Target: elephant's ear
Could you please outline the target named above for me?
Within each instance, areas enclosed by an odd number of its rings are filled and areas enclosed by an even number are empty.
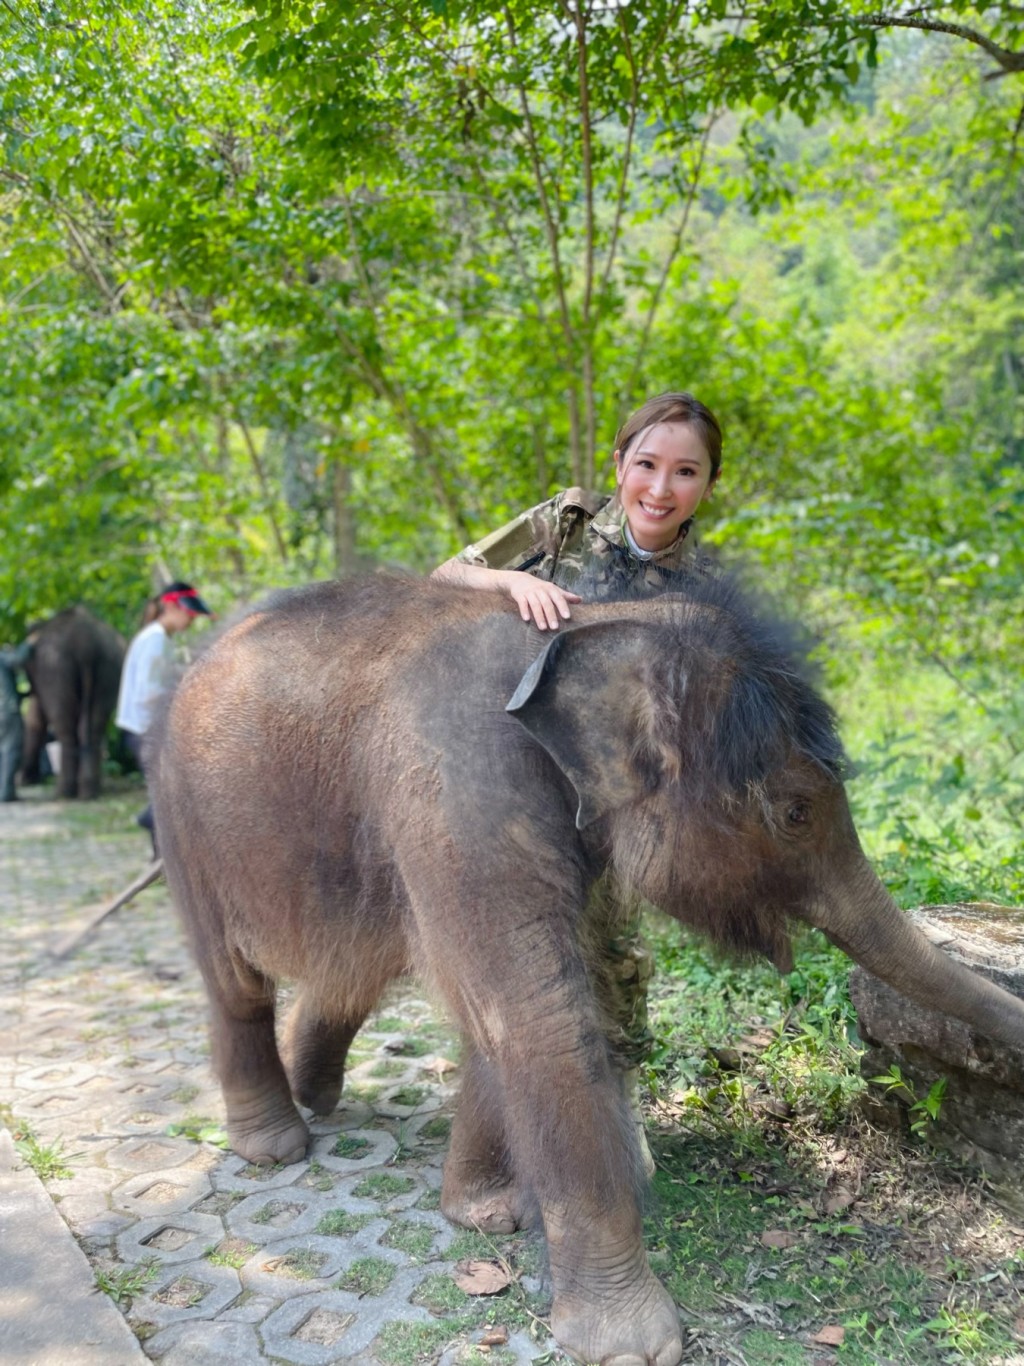
[[[526,671],[506,707],[538,741],[572,783],[579,800],[576,823],[580,830],[613,810],[644,795],[644,777],[633,757],[637,717],[647,710],[643,705],[645,663],[651,659],[656,633],[652,628],[619,620],[571,628],[555,635]]]

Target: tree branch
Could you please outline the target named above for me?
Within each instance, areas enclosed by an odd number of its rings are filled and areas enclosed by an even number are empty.
[[[264,467],[257,451],[247,424],[236,409],[235,420],[241,432],[259,483],[264,501],[265,510],[271,525],[277,547],[282,563],[288,563],[288,554],[273,506],[273,498]]]
[[[904,16],[881,13],[866,17],[866,22],[873,27],[879,28],[900,27],[942,33],[957,37],[980,47],[996,61],[1001,70],[990,75],[989,79],[1024,71],[1024,51],[1014,51],[1006,48],[974,29],[964,25],[926,18],[922,16],[910,15]]]
[[[646,315],[629,380],[625,390],[627,396],[631,394],[635,386],[649,341],[655,317],[661,302],[671,269],[679,253],[695,200],[712,130],[719,116],[717,111],[710,115],[699,145],[697,159],[691,178],[689,190],[681,218],[664,261],[661,273]]]
[[[557,225],[548,194],[539,148],[539,142],[527,93],[521,81],[517,79],[516,84],[520,106],[525,122],[527,148],[541,205],[547,238],[552,260],[559,310],[568,356],[572,356],[576,339],[567,300]],[[506,4],[504,11],[511,47],[517,57],[519,52],[514,18]]]

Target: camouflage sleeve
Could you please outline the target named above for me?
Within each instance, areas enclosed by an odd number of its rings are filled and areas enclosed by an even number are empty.
[[[520,514],[508,523],[460,551],[456,557],[459,562],[494,569],[520,569],[548,554],[555,553],[559,544],[564,494],[559,495]]]

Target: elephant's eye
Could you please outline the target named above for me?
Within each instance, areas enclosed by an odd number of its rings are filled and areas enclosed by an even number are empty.
[[[805,801],[796,801],[789,805],[786,814],[787,825],[798,826],[807,824],[810,819],[810,805]]]

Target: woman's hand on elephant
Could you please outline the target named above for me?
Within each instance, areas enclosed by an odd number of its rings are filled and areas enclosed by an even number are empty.
[[[461,562],[456,556],[434,569],[430,577],[444,582],[491,591],[507,592],[516,603],[524,621],[533,621],[540,630],[555,629],[571,616],[570,604],[582,601],[579,595],[520,571],[493,569],[487,566]]]
[[[507,587],[510,595],[518,606],[522,619],[528,622],[532,620],[539,630],[557,629],[563,621],[571,618],[570,604],[581,602],[580,596],[545,580],[537,579],[528,574],[515,571],[507,571]]]

